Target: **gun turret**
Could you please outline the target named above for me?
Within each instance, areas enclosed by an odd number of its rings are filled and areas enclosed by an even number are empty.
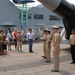
[[[75,27],[75,6],[72,4],[71,4],[65,0],[37,0],[40,2],[46,7],[50,10],[58,15],[62,18],[66,32],[66,39],[69,39],[69,37],[71,33],[72,29],[74,29]]]

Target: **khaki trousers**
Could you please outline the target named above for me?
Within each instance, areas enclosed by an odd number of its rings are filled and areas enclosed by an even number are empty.
[[[17,45],[16,50],[19,50],[19,47],[22,48],[22,42],[17,42]]]
[[[46,57],[47,61],[50,61],[51,57],[50,53],[51,51],[51,47],[48,48],[48,45],[46,45],[46,55],[47,59]]]
[[[58,52],[53,51],[53,55],[54,67],[55,70],[59,70],[59,56],[60,50],[56,51]]]
[[[46,43],[44,41],[43,46],[43,51],[45,58],[46,56]]]

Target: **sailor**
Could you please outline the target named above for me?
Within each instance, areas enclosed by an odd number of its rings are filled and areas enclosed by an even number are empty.
[[[70,36],[70,40],[71,48],[71,52],[72,60],[71,64],[75,64],[75,29],[72,29],[72,34]]]
[[[44,56],[41,57],[46,58],[46,30],[44,28],[43,32],[44,30],[43,40],[42,38],[43,42],[43,50]]]
[[[54,64],[54,68],[50,71],[55,72],[59,72],[59,59],[60,47],[60,35],[58,29],[59,31],[59,27],[57,26],[53,26],[53,33],[54,33],[52,42],[53,48],[53,56]]]
[[[46,31],[46,62],[50,62],[51,60],[51,55],[50,57],[51,51],[51,34],[50,36],[51,31],[48,29],[44,30]]]

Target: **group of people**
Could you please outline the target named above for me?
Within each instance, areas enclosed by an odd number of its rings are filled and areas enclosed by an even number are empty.
[[[46,63],[51,62],[51,49],[53,52],[53,56],[54,66],[52,70],[50,71],[55,72],[59,72],[59,61],[60,47],[60,38],[59,27],[57,26],[53,26],[53,36],[51,36],[51,31],[48,29],[44,29],[44,34],[42,39],[41,39],[43,42],[43,50],[44,56],[41,56],[47,60],[44,62],[48,62]],[[7,55],[7,44],[8,46],[8,50],[13,50],[11,48],[11,44],[13,40],[15,45],[15,50],[19,52],[23,52],[22,49],[22,42],[21,31],[16,29],[17,30],[11,31],[10,29],[8,33],[6,36],[3,30],[0,30],[0,55]],[[75,28],[74,30],[73,28],[72,33],[70,36],[70,40],[71,50],[72,60],[71,64],[75,64]],[[30,27],[28,34],[27,32],[26,41],[28,42],[29,46],[29,53],[33,53],[33,48],[32,50],[33,44],[34,39],[35,41],[35,34],[33,33],[31,28]]]
[[[0,30],[0,55],[7,55],[7,50],[9,50],[12,51],[11,46],[13,44],[15,45],[15,51],[18,51],[18,52],[23,52],[23,50],[22,50],[23,36],[22,36],[22,31],[21,30],[15,29],[13,32],[12,30],[9,30],[8,33],[6,35],[3,30]],[[32,46],[33,46],[33,42],[35,38],[35,34],[32,32],[32,29],[30,27],[29,32],[26,34],[26,42],[28,42],[29,45],[29,53],[33,53]],[[8,49],[7,49],[8,48]]]
[[[60,36],[61,38],[59,31],[59,27],[57,26],[53,26],[53,36],[50,35],[51,31],[49,29],[45,29],[44,32],[43,39],[41,40],[45,41],[43,43],[43,50],[44,56],[41,56],[46,59],[46,62],[51,62],[51,48],[53,52],[53,57],[54,65],[53,69],[50,71],[55,72],[59,72],[59,61],[60,47],[60,38],[61,40]],[[70,36],[70,40],[69,38],[70,42],[70,48],[72,60],[73,61],[69,63],[74,64],[75,64],[75,28],[74,30],[73,28]]]
[[[51,62],[51,49],[53,50],[53,54],[54,64],[54,68],[50,71],[55,72],[59,72],[59,60],[60,46],[60,40],[59,27],[57,26],[53,26],[53,37],[49,34],[52,32],[48,29],[45,29],[44,31],[43,40],[42,38],[43,42],[44,40],[43,47],[44,56],[41,56],[46,59],[46,62]],[[53,48],[51,48],[51,47],[52,47]]]
[[[51,53],[50,55],[51,49],[51,44],[52,42],[53,49],[53,53],[54,63],[54,67],[52,71],[57,72],[59,71],[59,60],[60,46],[60,40],[59,27],[57,26],[53,26],[53,32],[54,34],[52,38],[51,34],[50,36],[51,32],[49,29],[44,29],[44,32],[43,39],[42,39],[44,42],[43,46],[44,56],[41,56],[45,58],[46,58],[46,62],[50,62],[51,60],[51,55],[50,57]],[[1,46],[0,50],[0,54],[7,54],[7,47],[8,45],[8,50],[13,50],[11,48],[11,44],[13,40],[15,45],[15,50],[20,52],[24,52],[22,50],[22,44],[21,31],[20,30],[16,30],[12,31],[10,29],[7,35],[5,35],[5,34],[2,29],[0,32],[0,48]],[[33,44],[34,39],[35,41],[35,34],[33,33],[31,28],[30,28],[28,33],[27,34],[26,42],[27,41],[29,45],[29,53],[33,53],[33,48],[32,50]]]
[[[8,34],[7,35],[8,46],[8,50],[12,50],[11,47],[12,42],[14,45],[15,43],[15,50],[19,52],[22,52],[22,44],[21,31],[16,29],[13,31],[9,30]]]
[[[7,55],[7,48],[8,46],[8,50],[12,50],[11,47],[12,44],[15,44],[15,50],[19,52],[23,52],[22,49],[22,44],[21,31],[16,29],[14,31],[10,30],[8,32],[5,36],[5,34],[3,30],[0,30],[0,55]]]

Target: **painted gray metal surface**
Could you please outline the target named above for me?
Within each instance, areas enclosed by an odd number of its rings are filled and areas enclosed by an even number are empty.
[[[60,4],[61,0],[37,0],[40,2],[44,5],[49,9],[52,11],[56,9]]]
[[[16,25],[20,25],[20,21],[19,16],[20,11],[8,0],[0,0],[0,24],[3,22],[11,22],[15,24]]]
[[[9,0],[0,0],[0,28],[1,30],[3,28],[5,31],[8,27],[7,28],[3,26],[1,26],[2,23],[5,22],[11,24],[9,23],[14,23],[12,24],[16,25],[17,28],[20,28],[21,25],[20,24],[21,19],[20,18],[20,11],[15,5],[14,7],[14,3],[13,5]],[[49,15],[56,15],[47,9],[48,8],[42,7],[37,7],[39,6],[30,8],[29,12],[27,13],[31,14],[31,19],[28,19],[29,24],[28,22],[29,26],[30,27],[35,26],[40,24],[51,25],[55,25],[62,24],[62,20],[60,21],[53,20],[49,20]],[[36,14],[40,14],[44,15],[44,19],[40,20],[42,19],[34,19],[34,15]],[[27,27],[25,26],[25,24],[23,28]]]

